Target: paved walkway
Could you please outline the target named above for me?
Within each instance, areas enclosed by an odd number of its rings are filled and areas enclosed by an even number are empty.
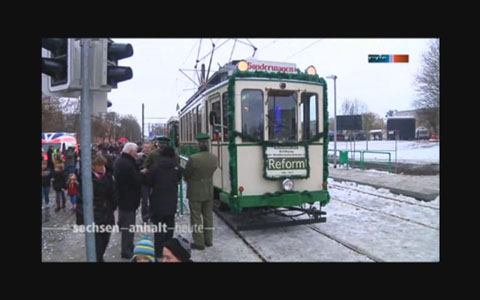
[[[422,200],[428,201],[432,201],[439,195],[440,189],[439,175],[431,176],[402,175],[383,172],[372,172],[355,169],[336,169],[330,166],[329,171],[329,176],[335,180],[340,181],[351,181],[360,184],[372,186],[376,188],[384,188],[389,190],[393,193],[400,194]]]

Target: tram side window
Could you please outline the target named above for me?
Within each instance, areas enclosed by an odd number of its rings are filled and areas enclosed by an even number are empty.
[[[183,122],[183,118],[180,118],[180,141],[184,142],[183,141],[183,127],[184,129]]]
[[[268,114],[267,116],[269,132],[269,140],[288,141],[297,141],[297,93],[293,91],[270,91],[268,95]]]
[[[185,114],[183,118],[184,118],[183,127],[184,138],[184,142],[187,142],[188,141],[188,137],[187,122],[187,114]]]
[[[190,142],[194,141],[193,140],[194,135],[195,137],[195,131],[194,133],[195,128],[193,122],[193,114],[194,110],[192,109],[190,112],[189,116],[190,116],[188,124],[188,128],[190,129]]]
[[[186,116],[184,115],[182,119],[182,130],[183,138],[183,142],[186,142],[187,138],[186,137]]]
[[[206,101],[204,105],[205,111],[205,117],[206,131],[205,129],[207,136],[209,133],[209,119],[208,102]]]
[[[202,120],[203,106],[199,105],[197,108],[197,117],[196,121],[197,125],[197,133],[199,133],[203,132],[202,129]]]
[[[197,124],[198,112],[198,106],[192,110],[192,114],[193,118],[192,120],[193,130],[193,136],[196,136],[198,133],[199,132]]]
[[[192,121],[191,123],[192,117],[192,111],[191,111],[186,115],[188,116],[187,119],[187,123],[188,137],[188,141],[191,142],[192,140]]]
[[[263,92],[260,90],[243,90],[241,94],[242,120],[242,130],[243,134],[247,135],[260,140],[264,140],[264,107]],[[242,141],[250,141],[246,138],[242,138]]]
[[[189,136],[188,121],[188,113],[186,113],[185,116],[185,141],[188,142],[189,140]]]
[[[212,103],[212,110],[215,114],[215,117],[214,124],[220,124],[221,122],[220,117],[221,109],[220,105],[220,101],[217,101]],[[213,132],[213,136],[212,140],[216,141],[220,140],[221,134],[221,127],[219,126],[214,126],[212,130]]]
[[[316,94],[307,93],[303,93],[301,101],[301,116],[302,136],[302,140],[307,140],[318,134],[319,130],[318,117],[318,98]]]
[[[228,126],[227,121],[228,103],[228,93],[223,93],[222,98],[222,107],[223,111],[222,112],[223,126]],[[223,141],[228,141],[228,129],[224,127],[223,130]]]
[[[194,141],[195,131],[194,133],[195,127],[195,125],[193,121],[194,117],[194,110],[193,108],[190,112],[189,126],[190,130],[190,141],[192,142]]]

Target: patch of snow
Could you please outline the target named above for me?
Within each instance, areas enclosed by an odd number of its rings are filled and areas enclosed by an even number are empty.
[[[424,164],[427,163],[440,163],[440,142],[420,141],[398,141],[397,144],[397,162]],[[381,151],[390,153],[391,162],[395,162],[395,141],[391,140],[385,140],[381,141],[368,141],[368,151]],[[367,145],[366,141],[356,141],[355,143],[347,141],[337,142],[337,150],[346,150],[350,151],[354,150],[358,151],[363,150],[367,150]],[[384,162],[388,161],[388,154],[372,153],[365,153],[365,160],[381,161]],[[355,153],[353,159],[360,160],[360,153]],[[333,143],[329,142],[329,148],[333,148]],[[333,155],[333,152],[328,153]]]

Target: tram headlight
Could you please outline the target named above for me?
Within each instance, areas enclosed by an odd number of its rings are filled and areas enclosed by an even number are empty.
[[[293,190],[294,186],[294,182],[290,179],[289,178],[285,179],[282,183],[282,187],[284,191],[289,191]]]
[[[246,61],[242,60],[243,61],[238,62],[237,66],[238,70],[244,72],[242,71],[247,71],[248,69],[248,63]]]
[[[317,72],[314,66],[312,65],[311,65],[305,70],[305,74],[306,73],[310,75],[316,75],[317,73]]]

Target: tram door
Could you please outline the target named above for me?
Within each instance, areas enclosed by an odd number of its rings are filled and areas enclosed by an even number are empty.
[[[219,94],[216,94],[209,97],[207,105],[209,113],[208,112],[209,120],[208,125],[210,138],[211,142],[210,147],[210,152],[216,155],[218,159],[218,167],[217,171],[215,171],[213,179],[214,181],[214,185],[221,187],[223,190],[223,166],[222,162],[223,160],[222,141],[223,133],[222,118],[221,99]],[[210,121],[213,121],[214,126],[212,126]]]

